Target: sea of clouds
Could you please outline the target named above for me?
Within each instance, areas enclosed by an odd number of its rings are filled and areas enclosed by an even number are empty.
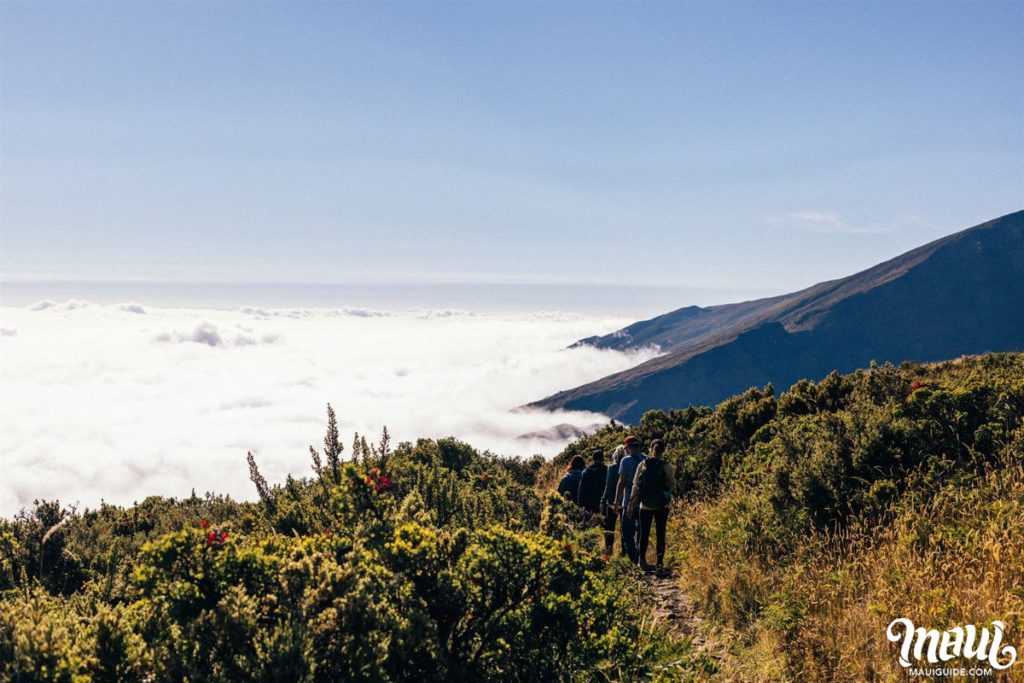
[[[451,435],[501,454],[554,454],[566,440],[518,437],[566,423],[584,427],[606,421],[601,415],[573,412],[513,411],[522,404],[635,365],[655,354],[564,348],[581,337],[609,332],[632,321],[620,318],[555,313],[487,314],[443,310],[377,311],[362,309],[269,309],[246,307],[233,311],[150,307],[137,303],[100,305],[74,300],[62,303],[44,301],[24,308],[0,307],[0,515],[8,516],[42,498],[95,507],[101,500],[124,505],[154,494],[181,496],[212,491],[250,500],[254,495],[244,458],[251,449],[269,481],[309,474],[309,444],[321,449],[328,401],[335,407],[346,446],[356,431],[375,441],[386,424],[395,441]]]

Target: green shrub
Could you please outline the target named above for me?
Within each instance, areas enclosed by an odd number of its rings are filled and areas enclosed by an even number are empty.
[[[599,556],[600,536],[589,513],[572,515],[554,495],[541,523],[543,502],[534,488],[541,465],[536,459],[507,461],[450,438],[391,446],[356,440],[352,460],[341,460],[336,422],[330,413],[324,456],[311,449],[313,477],[269,484],[250,453],[249,467],[260,501],[242,504],[210,495],[182,500],[152,498],[126,509],[107,505],[81,514],[48,501],[0,526],[0,543],[5,550],[0,608],[0,680],[294,681],[591,680],[602,670],[624,678],[648,675],[668,655],[680,659],[661,631],[642,628],[644,613],[630,569]]]

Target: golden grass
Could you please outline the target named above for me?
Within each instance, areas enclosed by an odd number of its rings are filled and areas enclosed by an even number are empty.
[[[774,565],[732,542],[722,518],[731,503],[748,495],[742,491],[728,492],[718,498],[682,506],[672,523],[670,548],[680,568],[682,582],[703,614],[736,631],[730,648],[734,656],[724,664],[721,679],[751,681],[905,681],[908,675],[897,663],[897,647],[885,638],[886,627],[894,618],[907,617],[920,626],[942,630],[964,624],[984,625],[998,618],[1007,624],[1006,640],[1024,657],[1024,466],[1018,461],[966,485],[948,485],[926,502],[906,507],[878,526],[855,525],[831,539],[809,534],[795,556]],[[1024,663],[1018,664],[988,680],[1024,681]]]

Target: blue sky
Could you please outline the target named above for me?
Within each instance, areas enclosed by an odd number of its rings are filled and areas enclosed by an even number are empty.
[[[239,282],[522,283],[633,285],[712,291],[721,300],[750,293],[777,293],[848,274],[937,237],[1022,208],[1024,197],[1024,2],[774,3],[488,3],[3,2],[0,9],[0,276],[10,280],[154,280]]]

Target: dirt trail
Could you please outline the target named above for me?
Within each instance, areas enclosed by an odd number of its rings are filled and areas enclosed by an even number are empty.
[[[659,621],[663,621],[671,632],[678,638],[691,640],[693,648],[718,661],[724,661],[729,655],[725,646],[708,635],[708,631],[693,605],[680,586],[678,577],[675,572],[667,571],[662,573],[645,575],[645,580],[649,587],[654,600],[653,614]]]

